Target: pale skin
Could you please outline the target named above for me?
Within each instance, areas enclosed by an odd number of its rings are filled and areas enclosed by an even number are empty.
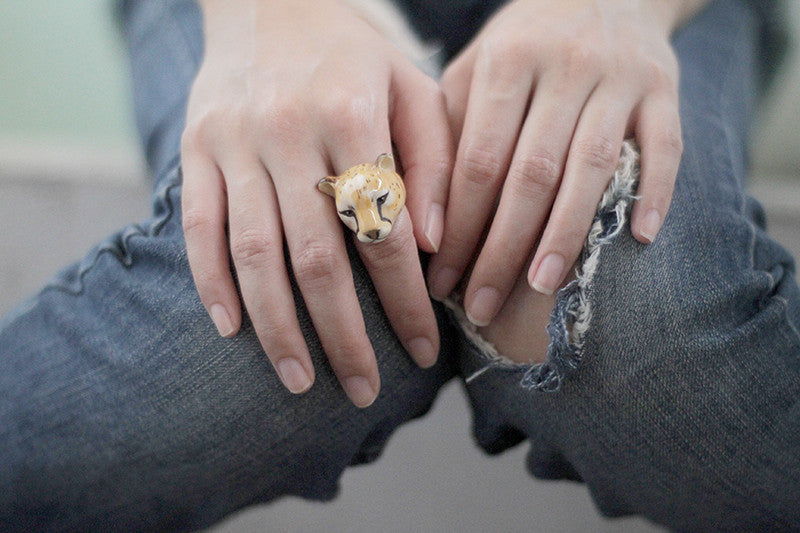
[[[417,69],[355,13],[335,0],[202,0],[207,52],[191,93],[182,150],[184,176],[183,213],[188,256],[199,295],[223,337],[238,333],[243,312],[229,267],[229,256],[233,259],[245,307],[264,348],[289,391],[302,394],[313,384],[314,368],[297,320],[287,268],[292,269],[325,352],[351,401],[361,408],[373,403],[381,386],[375,356],[365,330],[345,248],[345,238],[353,238],[340,222],[332,199],[316,190],[318,180],[391,151],[393,141],[404,163],[408,212],[401,213],[389,237],[378,245],[356,244],[395,331],[413,359],[424,368],[436,362],[439,346],[438,330],[418,258],[417,247],[432,253],[439,245],[450,170],[452,148],[443,96],[436,83]],[[291,267],[284,263],[283,240],[289,249]]]
[[[518,362],[542,362],[549,340],[545,332],[556,290],[570,279],[600,198],[617,163],[622,139],[633,135],[642,149],[642,173],[638,199],[632,214],[631,230],[636,239],[647,244],[655,238],[667,213],[682,151],[678,105],[678,67],[668,39],[672,32],[708,2],[704,1],[576,0],[569,1],[517,0],[500,10],[474,40],[447,68],[440,83],[448,101],[448,114],[458,144],[442,246],[428,270],[431,294],[442,299],[453,289],[473,262],[463,300],[468,317],[502,354]],[[480,237],[490,227],[484,242]]]
[[[435,362],[440,340],[417,254],[417,247],[434,255],[429,273],[431,295],[442,298],[456,286],[474,256],[478,256],[464,295],[468,314],[507,356],[529,361],[544,353],[545,339],[527,339],[532,313],[544,325],[552,303],[552,292],[563,283],[579,251],[625,135],[635,135],[642,148],[641,198],[634,208],[632,228],[637,240],[651,242],[667,212],[681,151],[677,99],[677,66],[667,40],[671,31],[705,2],[664,0],[574,1],[516,0],[500,11],[447,69],[440,85],[419,71],[353,11],[336,0],[199,0],[205,19],[206,57],[192,90],[182,148],[184,177],[183,215],[189,261],[201,299],[223,337],[237,334],[245,308],[263,346],[288,390],[299,394],[311,388],[315,372],[297,320],[289,280],[291,267],[330,363],[355,406],[366,407],[378,396],[380,377],[355,293],[344,244],[347,235],[329,198],[315,190],[319,179],[397,148],[404,166],[408,205],[384,243],[356,244],[393,327],[414,360],[423,368]],[[558,253],[562,267],[547,271],[543,258]],[[241,303],[228,264],[232,257],[243,297]],[[284,263],[283,240],[288,248],[292,265]],[[482,248],[477,243],[486,226],[489,234]]]

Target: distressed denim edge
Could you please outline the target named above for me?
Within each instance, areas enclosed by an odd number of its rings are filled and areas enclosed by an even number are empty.
[[[517,363],[504,356],[477,331],[477,327],[468,320],[458,297],[453,295],[443,302],[466,337],[486,360],[486,364],[465,378],[465,382],[470,383],[492,368],[526,369],[520,384],[525,389],[546,392],[556,392],[560,390],[564,382],[578,370],[583,359],[584,340],[592,322],[592,304],[590,296],[603,247],[613,241],[626,225],[633,202],[637,199],[636,193],[640,174],[640,155],[638,145],[632,140],[626,140],[622,145],[619,161],[613,176],[601,200],[578,262],[575,279],[558,291],[547,329],[550,339],[545,362],[534,364]]]

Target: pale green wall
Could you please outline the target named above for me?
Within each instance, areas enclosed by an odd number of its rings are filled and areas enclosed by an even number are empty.
[[[130,145],[136,140],[131,112],[127,65],[123,43],[113,17],[113,2],[109,0],[0,0],[0,138],[28,141],[65,139],[69,142],[102,146]]]
[[[127,66],[123,42],[113,21],[113,0],[0,0],[0,146],[9,140],[35,143],[43,138],[51,145],[61,142],[85,144],[102,150],[104,146],[134,147],[136,142],[130,104]],[[755,161],[757,168],[767,173],[798,175],[800,171],[800,100],[797,88],[800,84],[800,56],[794,47],[782,77],[755,133]],[[788,1],[794,29],[800,28],[800,0]]]

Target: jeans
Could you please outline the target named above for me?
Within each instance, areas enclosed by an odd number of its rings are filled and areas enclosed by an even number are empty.
[[[117,232],[59,275],[0,324],[0,530],[191,529],[207,526],[240,508],[290,494],[322,500],[335,497],[337,479],[348,465],[375,460],[395,427],[427,411],[441,386],[458,373],[464,378],[473,409],[475,440],[490,454],[527,440],[530,444],[527,467],[536,477],[576,479],[587,485],[600,511],[610,516],[638,514],[678,530],[800,530],[800,297],[791,256],[765,234],[763,209],[743,192],[747,130],[759,71],[758,18],[745,1],[718,0],[674,37],[682,72],[680,95],[685,151],[669,216],[653,245],[639,245],[624,228],[602,247],[591,283],[584,290],[593,311],[579,348],[565,355],[553,349],[549,363],[534,366],[500,363],[438,303],[442,349],[438,364],[430,370],[417,369],[395,337],[353,248],[349,248],[355,281],[383,380],[380,397],[363,411],[351,406],[329,367],[298,292],[294,292],[299,318],[317,370],[316,383],[306,395],[294,396],[282,387],[247,321],[234,339],[219,338],[193,287],[181,230],[179,144],[189,87],[202,57],[201,19],[191,0],[126,2],[120,9],[131,51],[138,123],[154,177],[153,218]]]

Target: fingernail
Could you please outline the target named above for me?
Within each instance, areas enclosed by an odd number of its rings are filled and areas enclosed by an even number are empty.
[[[435,270],[430,276],[429,283],[429,291],[431,296],[436,300],[441,301],[447,298],[452,290],[458,282],[459,278],[459,274],[454,270],[446,267],[439,270]]]
[[[438,252],[442,237],[444,222],[444,211],[443,206],[437,203],[433,203],[430,207],[427,216],[425,224],[424,233],[427,239],[434,250],[434,252]]]
[[[354,376],[346,379],[343,384],[343,388],[350,399],[357,407],[364,408],[372,404],[375,400],[377,395],[366,378],[359,376]]]
[[[288,357],[280,360],[277,364],[277,370],[282,381],[289,391],[295,394],[303,393],[311,387],[312,381],[303,367],[300,362],[292,358]]]
[[[228,313],[223,305],[219,304],[213,304],[209,310],[209,313],[219,333],[223,337],[231,337],[235,332],[234,327]]]
[[[421,368],[428,368],[435,364],[438,355],[435,351],[431,342],[426,337],[418,337],[406,342],[406,346],[409,353]]]
[[[643,237],[651,243],[653,242],[660,229],[661,223],[661,217],[659,213],[656,209],[651,209],[646,213],[641,222],[640,229],[641,236]]]
[[[562,281],[565,262],[563,257],[557,253],[551,253],[545,257],[540,264],[532,280],[530,280],[530,284],[534,290],[546,295],[550,295],[554,293]]]
[[[466,312],[468,320],[475,325],[480,327],[487,326],[496,313],[501,301],[501,297],[499,291],[491,287],[483,287],[477,290],[469,308]]]

